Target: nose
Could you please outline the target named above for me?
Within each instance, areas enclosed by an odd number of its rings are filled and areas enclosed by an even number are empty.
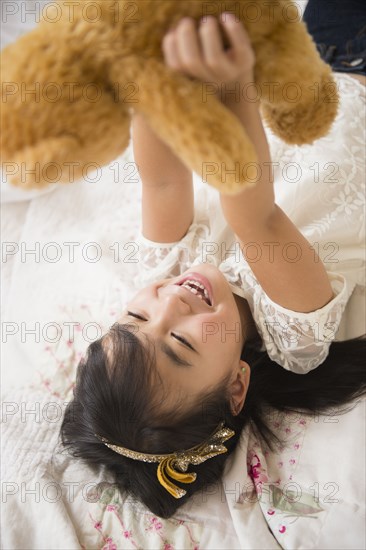
[[[164,289],[158,292],[158,298],[155,302],[154,307],[154,319],[157,324],[171,325],[175,320],[191,313],[191,306],[183,300],[182,297],[175,293],[171,292],[167,289]]]

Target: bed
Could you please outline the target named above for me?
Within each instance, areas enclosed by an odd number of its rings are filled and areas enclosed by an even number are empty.
[[[135,174],[131,144],[126,153],[108,166],[87,174],[85,179],[68,186],[62,186],[29,201],[6,203],[2,212],[3,270],[2,328],[2,548],[7,549],[141,548],[146,549],[262,549],[283,548],[360,549],[365,547],[365,400],[361,400],[345,416],[333,411],[323,417],[271,413],[272,428],[287,442],[278,454],[264,450],[251,432],[243,432],[240,445],[228,462],[224,478],[195,497],[168,520],[158,518],[128,496],[120,495],[103,469],[94,470],[67,455],[57,438],[65,405],[71,399],[76,367],[88,344],[110,326],[134,289],[132,281],[138,269],[135,239],[139,229],[141,189]],[[206,187],[195,177],[195,193],[207,193]]]

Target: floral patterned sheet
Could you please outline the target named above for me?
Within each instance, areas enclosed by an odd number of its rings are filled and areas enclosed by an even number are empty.
[[[2,408],[2,549],[159,549],[164,550],[213,549],[360,549],[365,547],[365,400],[344,416],[313,417],[273,414],[270,419],[273,427],[287,442],[278,454],[264,450],[249,431],[244,432],[235,454],[229,459],[223,479],[196,496],[168,520],[162,520],[126,495],[120,495],[103,469],[92,470],[80,461],[70,458],[59,444],[58,433],[64,409],[72,394],[76,367],[88,344],[113,323],[133,290],[132,281],[138,270],[138,253],[135,242],[140,216],[140,191],[129,152],[102,170],[91,172],[85,180],[56,190],[31,201],[19,224],[18,210],[9,205],[5,212],[3,240],[6,244],[4,262],[7,272],[3,315]]]

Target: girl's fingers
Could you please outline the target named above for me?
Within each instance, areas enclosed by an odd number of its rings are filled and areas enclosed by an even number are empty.
[[[242,23],[236,19],[235,15],[226,12],[221,14],[220,18],[229,38],[230,41],[233,48],[233,54],[235,63],[248,62],[248,57],[254,61],[254,53],[252,49],[250,39],[248,34]]]
[[[222,78],[225,74],[230,75],[230,65],[224,53],[222,41],[218,26],[219,24],[216,18],[212,17],[206,17],[201,23],[199,29],[203,52],[204,61],[207,66],[214,74],[219,74]]]
[[[206,70],[205,70],[194,20],[189,18],[182,19],[174,30],[169,32],[163,39],[163,49],[166,63],[173,69],[180,70],[185,73],[198,78],[210,78]]]
[[[193,19],[189,18],[183,18],[181,21],[176,32],[177,38],[177,46],[179,54],[179,57],[184,68],[197,75],[202,74],[203,67],[202,64],[202,57],[197,35],[195,23]]]
[[[181,64],[180,61],[176,44],[175,34],[171,31],[166,35],[163,40],[162,47],[165,59],[166,64],[170,67],[174,69],[179,69]]]
[[[252,68],[255,60],[249,37],[241,22],[236,20],[235,16],[229,13],[222,13],[221,18],[222,24],[232,46],[229,51],[224,52],[218,21],[213,17],[207,17],[201,20],[197,31],[195,20],[188,18],[183,18],[174,30],[170,31],[163,39],[162,47],[167,65],[174,69],[179,70],[194,77],[208,81],[214,79],[225,81],[235,80],[238,74]]]

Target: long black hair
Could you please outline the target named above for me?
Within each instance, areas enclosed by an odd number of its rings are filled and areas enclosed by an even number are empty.
[[[76,457],[82,458],[90,465],[102,465],[113,474],[118,489],[142,502],[156,515],[167,519],[196,492],[221,478],[226,460],[238,443],[242,429],[249,424],[265,446],[272,450],[284,444],[269,427],[268,412],[273,410],[306,414],[324,414],[337,407],[337,414],[347,413],[366,392],[365,362],[366,339],[359,339],[333,343],[324,363],[304,376],[289,372],[271,360],[266,353],[245,347],[242,357],[251,367],[251,378],[243,409],[236,417],[231,413],[227,379],[197,399],[196,405],[187,411],[183,398],[177,402],[173,410],[163,410],[156,389],[159,382],[154,365],[154,354],[131,331],[129,325],[114,325],[109,333],[113,343],[113,356],[111,361],[101,339],[90,344],[86,357],[78,366],[74,397],[66,409],[60,432],[63,445]],[[190,448],[202,442],[214,432],[221,420],[235,432],[235,436],[226,441],[227,453],[215,457],[198,466],[190,466],[188,471],[197,473],[196,481],[183,487],[188,494],[177,500],[161,486],[157,478],[157,465],[134,460],[122,456],[107,447],[95,434],[106,438],[109,442],[141,452],[154,453],[167,453]]]

